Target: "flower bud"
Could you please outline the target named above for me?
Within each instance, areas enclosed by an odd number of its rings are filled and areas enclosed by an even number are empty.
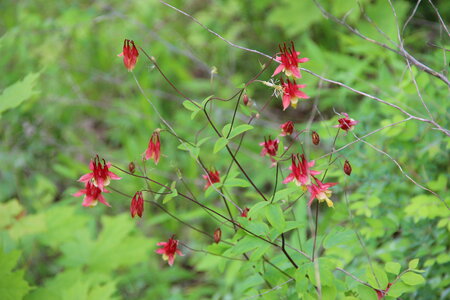
[[[247,94],[244,94],[243,99],[243,101],[244,105],[248,106],[249,104],[249,98]]]
[[[217,228],[214,233],[214,240],[217,244],[218,243],[220,242],[222,233],[220,228]]]
[[[129,172],[133,174],[134,174],[135,170],[135,166],[134,162],[130,162],[128,166]]]
[[[347,159],[344,164],[344,165],[343,169],[345,174],[349,176],[351,175],[352,169],[352,168],[349,162],[348,161]]]
[[[313,131],[312,134],[312,141],[314,145],[318,145],[320,142],[320,138],[319,134],[315,131]]]

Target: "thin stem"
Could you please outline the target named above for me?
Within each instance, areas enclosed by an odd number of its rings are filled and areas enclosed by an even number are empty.
[[[312,260],[314,263],[315,256],[315,252],[317,239],[318,227],[318,219],[319,205],[319,201],[316,201],[316,205],[315,222],[315,227],[314,238],[313,245],[312,256]]]

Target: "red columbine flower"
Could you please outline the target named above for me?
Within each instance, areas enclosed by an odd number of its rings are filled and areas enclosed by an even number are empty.
[[[309,169],[315,165],[315,161],[307,161],[304,154],[301,155],[301,161],[298,155],[292,154],[292,163],[290,167],[291,173],[284,179],[283,183],[286,184],[293,181],[299,186],[305,186],[311,184],[310,176],[314,176],[319,174],[322,172]]]
[[[158,129],[153,132],[153,133],[149,141],[148,146],[145,153],[145,158],[146,160],[150,159],[150,158],[154,160],[155,164],[158,164],[160,157],[161,148],[160,141],[160,130]]]
[[[139,53],[134,43],[134,41],[126,39],[125,38],[123,48],[123,52],[118,55],[120,57],[124,56],[123,57],[123,61],[125,66],[128,70],[128,71],[132,71],[136,64],[139,54]]]
[[[136,192],[131,201],[130,208],[130,210],[132,218],[134,218],[136,214],[140,217],[142,217],[143,212],[144,208],[144,202],[143,198],[142,193],[143,192],[140,191]]]
[[[265,137],[265,141],[260,143],[259,145],[264,147],[263,148],[260,154],[262,156],[264,156],[268,154],[271,156],[275,156],[278,150],[278,148],[279,140],[277,139],[271,140],[269,137],[268,141]]]
[[[281,64],[277,67],[272,76],[274,76],[283,71],[287,76],[293,76],[297,78],[301,78],[300,70],[297,64],[302,63],[309,61],[309,58],[299,58],[300,52],[296,52],[293,42],[291,42],[292,46],[290,49],[287,48],[285,43],[283,48],[279,46],[281,52],[280,56],[278,56],[274,59]]]
[[[300,84],[296,84],[295,79],[291,82],[288,78],[286,82],[282,79],[281,79],[283,94],[282,98],[283,110],[286,110],[289,106],[290,104],[293,108],[297,108],[298,98],[307,99],[310,98],[304,92],[300,91],[300,88],[305,88],[306,86],[307,85]]]
[[[220,181],[220,175],[219,171],[209,170],[207,174],[208,175],[203,175],[203,177],[206,181],[206,183],[204,187],[205,190],[210,186],[215,183],[221,182]]]
[[[294,127],[294,123],[291,121],[289,121],[281,125],[280,126],[280,127],[282,131],[281,136],[291,135],[293,133]]]
[[[114,180],[118,180],[122,179],[108,169],[112,166],[110,162],[106,162],[104,159],[100,159],[98,155],[94,158],[95,159],[90,161],[89,167],[92,172],[84,175],[80,177],[78,181],[86,183],[92,179],[92,183],[102,191],[104,191],[105,186],[109,185],[111,179]]]
[[[159,254],[162,254],[164,260],[168,260],[169,265],[172,266],[174,262],[175,256],[177,254],[181,256],[185,256],[184,255],[178,248],[178,240],[174,240],[174,236],[173,234],[171,238],[169,238],[168,242],[160,242],[156,244],[159,246],[163,246],[163,248],[157,249],[155,252]]]
[[[111,206],[105,199],[102,194],[102,192],[109,193],[109,191],[105,189],[102,190],[94,185],[91,181],[87,181],[84,189],[80,190],[76,193],[72,195],[78,197],[84,195],[85,195],[83,200],[82,205],[86,207],[92,207],[97,205],[98,201],[109,207],[111,207]]]
[[[327,203],[328,207],[334,207],[333,202],[328,198],[332,195],[332,191],[328,190],[331,187],[337,184],[338,183],[322,183],[321,181],[314,177],[315,181],[316,181],[317,185],[313,184],[307,186],[308,190],[310,193],[310,199],[308,205],[310,206],[312,202],[316,197],[319,202],[323,202],[325,201]]]
[[[337,128],[338,127],[348,132],[349,131],[353,130],[355,125],[359,123],[359,121],[355,121],[354,119],[350,118],[349,117],[347,113],[341,113],[346,117],[339,119],[338,118],[339,125],[332,126]]]

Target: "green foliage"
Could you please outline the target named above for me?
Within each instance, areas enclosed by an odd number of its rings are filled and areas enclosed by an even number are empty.
[[[411,178],[440,195],[441,200],[410,182],[391,159],[360,141],[335,154],[325,181],[339,183],[333,190],[334,209],[319,205],[316,260],[312,263],[315,206],[308,208],[309,194],[294,184],[281,184],[289,172],[289,154],[303,152],[316,162],[315,170],[325,171],[329,159],[317,159],[331,151],[337,118],[334,112],[344,111],[360,122],[353,132],[337,137],[337,149],[372,131],[407,118],[397,110],[343,88],[324,82],[304,71],[301,81],[311,99],[299,102],[298,108],[282,112],[280,99],[270,97],[274,91],[258,81],[245,84],[268,64],[268,59],[230,46],[189,19],[156,1],[105,1],[51,2],[25,0],[18,3],[9,0],[0,5],[0,65],[4,74],[0,79],[0,244],[0,299],[241,299],[258,295],[263,299],[319,299],[318,290],[323,299],[378,299],[374,290],[339,270],[342,269],[382,291],[392,282],[387,299],[403,298],[432,299],[445,298],[448,288],[450,213],[442,203],[450,204],[448,193],[448,139],[428,123],[412,120],[382,130],[363,139],[392,156]],[[413,75],[435,121],[448,129],[448,88],[435,78],[413,66],[410,72],[403,57],[350,33],[348,29],[325,18],[312,1],[252,1],[222,0],[204,4],[199,1],[175,1],[171,4],[192,14],[195,18],[233,43],[273,55],[279,43],[294,41],[301,56],[311,58],[302,67],[395,104],[419,117],[428,118],[412,79]],[[403,25],[412,12],[415,1],[393,1],[407,51],[426,65],[446,74],[448,65],[442,50],[450,47],[432,7],[423,2],[404,31]],[[397,41],[397,25],[388,2],[380,0],[372,1],[320,0],[322,7],[370,38],[392,47]],[[124,169],[131,160],[137,164],[136,172],[170,186],[172,193],[155,184],[120,173],[124,179],[110,185],[123,193],[106,194],[112,207],[83,208],[72,194],[83,186],[75,180],[87,172],[88,160],[97,153]],[[132,39],[156,60],[173,85],[195,102],[183,99],[160,75],[142,53],[133,72],[146,95],[141,94],[132,75],[124,69],[120,53],[124,37]],[[279,124],[293,120],[297,131],[312,129],[320,133],[321,143],[313,146],[309,132],[300,133],[297,143],[294,136],[281,138],[277,155],[278,183],[275,187],[276,170],[268,157],[261,157],[259,144],[266,137],[276,138],[280,133]],[[146,201],[143,219],[130,219],[129,202],[136,190],[147,190],[144,199],[157,202],[186,223],[180,223]],[[164,241],[173,234],[188,247],[180,246],[185,256],[177,256],[174,267],[169,267],[155,251],[157,242]],[[161,127],[162,155],[159,165],[141,160],[153,129]],[[222,181],[204,191],[203,168],[219,170]],[[251,179],[269,201],[262,199],[225,149],[228,145]],[[183,198],[183,194],[235,221],[248,232]],[[148,103],[149,99],[184,142],[171,135]],[[242,87],[253,103],[249,107],[228,98],[241,92]],[[281,249],[263,240],[280,245],[282,232],[286,239],[286,251],[299,266],[296,270]],[[228,209],[218,191],[242,207],[250,208],[247,219],[228,201]],[[211,236],[218,226],[222,231],[222,240],[219,244],[187,225],[194,226]],[[448,0],[435,3],[444,20],[449,20],[450,8]],[[349,178],[340,169],[345,158],[351,162],[354,171]],[[257,78],[262,81],[271,80],[274,62]],[[209,126],[205,111],[214,123],[222,138]],[[232,129],[230,120],[237,106]]]

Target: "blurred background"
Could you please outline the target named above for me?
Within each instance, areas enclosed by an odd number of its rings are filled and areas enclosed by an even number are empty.
[[[128,197],[114,193],[106,195],[113,208],[100,205],[92,209],[81,207],[81,199],[70,196],[83,186],[75,180],[88,171],[89,160],[96,154],[124,168],[133,160],[141,169],[141,156],[154,129],[163,127],[146,99],[150,99],[181,136],[194,143],[208,137],[199,152],[207,167],[225,172],[231,160],[222,158],[226,152],[212,153],[216,137],[201,115],[191,119],[180,98],[141,53],[134,72],[144,91],[145,97],[119,57],[124,39],[132,39],[155,59],[172,82],[187,95],[199,101],[210,95],[228,98],[261,70],[267,58],[231,47],[186,17],[157,1],[79,1],[5,0],[0,5],[0,115],[0,299],[210,299],[239,299],[258,293],[259,280],[249,281],[253,268],[242,270],[242,263],[183,249],[187,256],[177,258],[171,268],[155,252],[157,242],[165,241],[173,234],[194,249],[205,249],[211,242],[153,206],[146,206],[143,219],[130,219]],[[340,160],[329,170],[330,181],[340,182],[335,198],[335,210],[321,210],[321,237],[339,233],[344,234],[354,226],[359,231],[374,262],[396,261],[405,266],[410,259],[419,258],[426,282],[406,297],[413,299],[444,299],[450,294],[450,237],[450,213],[437,198],[410,182],[390,159],[361,142],[342,151]],[[396,54],[362,39],[323,16],[313,1],[288,1],[190,0],[170,2],[234,43],[272,55],[278,51],[278,44],[293,40],[302,57],[311,58],[303,66],[318,74],[390,101],[417,116],[426,116],[404,59]],[[330,151],[338,112],[346,112],[360,123],[355,131],[359,136],[405,118],[399,111],[317,79],[304,71],[302,80],[311,99],[283,112],[280,99],[271,98],[272,90],[257,82],[246,90],[255,105],[249,110],[239,108],[237,118],[243,124],[256,109],[269,105],[254,122],[255,129],[246,138],[239,156],[257,185],[266,193],[272,192],[274,173],[268,158],[259,156],[260,142],[267,136],[279,135],[279,124],[293,120],[298,131],[309,126],[320,134],[323,143],[315,148],[305,134],[304,146],[310,158],[314,159]],[[426,123],[410,121],[371,136],[367,141],[387,152],[400,163],[406,173],[441,196],[448,204],[449,139]],[[450,41],[429,1],[422,1],[403,32],[405,48],[415,57],[437,71],[447,74]],[[188,189],[205,203],[225,212],[223,204],[214,193],[204,194],[201,169],[167,132],[162,132],[162,159],[157,168],[150,160],[146,165],[149,176],[184,191]],[[397,42],[397,25],[386,0],[319,0],[325,9],[371,38],[391,46],[389,38]],[[441,81],[413,67],[413,72],[421,93],[437,122],[449,129],[449,89]],[[221,224],[198,207],[181,199],[164,199],[164,206],[182,219],[211,233]],[[349,270],[364,278],[367,267],[366,255],[357,240],[350,240],[346,246],[330,246],[324,253],[333,257]],[[230,121],[235,101],[213,104],[209,111],[220,129]],[[295,247],[302,242],[311,244],[307,224],[305,199],[293,207],[293,213],[305,226],[291,242]],[[228,192],[242,207],[250,207],[260,200],[251,188],[233,187]],[[146,188],[145,182],[116,172],[125,179],[110,184],[130,197],[136,190]],[[412,13],[417,1],[394,1],[401,28]],[[269,299],[296,299],[294,283],[265,296]],[[450,20],[450,1],[434,1],[443,20]],[[345,179],[340,167],[346,158],[352,163],[353,174]],[[350,134],[337,140],[338,148],[356,139]],[[271,65],[259,78],[268,81],[275,67]],[[266,278],[276,286],[279,275],[275,273]],[[232,236],[232,228],[223,228],[225,239]],[[348,191],[349,205],[345,205],[344,185]],[[287,163],[282,167],[284,176],[288,175]],[[347,280],[336,274],[336,282]],[[317,169],[327,167],[324,159]],[[345,296],[359,298],[356,293]]]

